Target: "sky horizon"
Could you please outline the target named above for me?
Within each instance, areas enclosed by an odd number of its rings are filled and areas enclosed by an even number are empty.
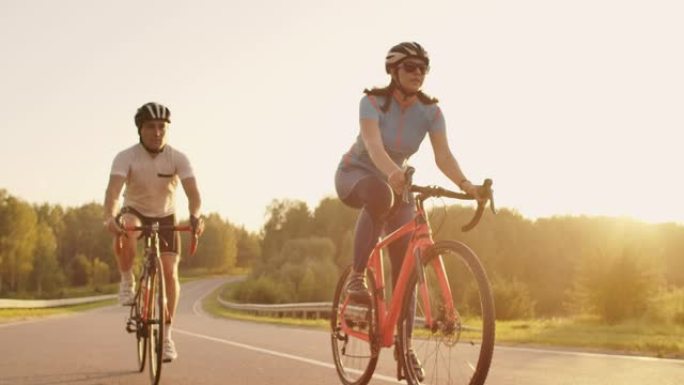
[[[264,223],[268,204],[274,199],[303,200],[313,209],[322,198],[335,195],[333,177],[338,161],[358,135],[358,107],[363,89],[388,83],[382,63],[388,48],[401,41],[416,40],[427,48],[433,62],[423,90],[441,100],[450,146],[470,181],[493,178],[497,206],[513,209],[528,219],[561,215],[629,217],[651,223],[670,222],[684,224],[684,213],[677,199],[684,195],[684,182],[677,172],[684,159],[677,130],[684,128],[684,53],[681,49],[683,3],[663,0],[622,2],[601,0],[554,4],[539,0],[503,1],[347,2],[343,3],[308,0],[278,1],[203,1],[191,4],[178,1],[121,2],[109,3],[69,0],[59,2],[10,0],[0,3],[0,42],[5,58],[0,64],[0,163],[0,189],[29,202],[76,206],[93,201],[102,202],[111,164],[116,153],[138,142],[132,114],[144,102],[155,101],[168,105],[172,114],[168,143],[190,156],[203,197],[203,213],[215,212],[235,224],[257,232]],[[434,164],[428,139],[410,162],[417,170],[415,182],[453,187]],[[178,189],[178,217],[187,217],[186,201]]]

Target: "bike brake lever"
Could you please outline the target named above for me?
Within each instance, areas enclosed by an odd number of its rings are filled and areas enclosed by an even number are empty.
[[[190,256],[194,256],[197,250],[198,242],[198,238],[199,238],[197,234],[193,233],[194,234],[191,234]]]
[[[478,201],[478,205],[475,214],[469,223],[461,227],[462,232],[467,232],[474,228],[478,223],[481,218],[484,211],[484,205],[487,203],[479,203]]]
[[[497,213],[494,201],[493,190],[491,186],[492,186],[493,182],[491,179],[485,179],[483,186],[485,188],[488,199],[490,203],[490,208],[493,214]]]
[[[491,187],[494,182],[490,179],[485,179],[482,188],[483,192],[488,199],[483,202],[478,201],[477,209],[474,216],[468,224],[462,226],[462,231],[465,232],[469,231],[475,227],[479,222],[482,216],[487,203],[487,200],[491,202],[491,207],[494,211],[493,199],[493,191]],[[495,215],[497,213],[494,210]]]
[[[408,166],[405,171],[405,181],[406,183],[403,190],[402,195],[402,200],[405,204],[409,202],[409,193],[410,187],[412,184],[412,177],[415,171],[415,168]]]

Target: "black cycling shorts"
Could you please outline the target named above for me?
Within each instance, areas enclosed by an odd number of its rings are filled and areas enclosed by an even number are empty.
[[[178,254],[180,243],[180,234],[170,229],[160,229],[159,233],[160,237],[160,253],[173,253]],[[123,207],[117,217],[117,221],[119,220],[122,214],[132,214],[139,218],[143,225],[149,225],[158,221],[161,226],[172,226],[176,224],[175,218],[174,214],[160,218],[148,217],[142,214],[136,210],[130,207]],[[144,236],[143,232],[140,237]]]

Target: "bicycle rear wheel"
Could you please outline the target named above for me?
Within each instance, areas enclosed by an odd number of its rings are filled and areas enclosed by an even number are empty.
[[[376,366],[379,352],[379,342],[377,337],[378,325],[378,319],[377,304],[375,294],[375,283],[371,273],[367,275],[367,283],[372,296],[370,304],[355,304],[350,302],[346,292],[346,284],[352,268],[348,267],[342,274],[338,282],[334,297],[331,318],[331,340],[334,360],[338,375],[344,385],[365,385],[371,378]]]
[[[161,264],[161,260],[157,257],[151,272],[150,281],[150,298],[148,310],[149,334],[149,341],[148,345],[149,357],[150,378],[153,385],[158,384],[161,374],[164,338],[165,316],[165,294],[164,279]]]
[[[442,241],[427,250],[422,258],[422,278],[417,271],[412,274],[404,300],[402,316],[399,327],[400,361],[404,367],[409,384],[438,384],[442,385],[457,384],[482,385],[487,377],[493,353],[495,330],[494,304],[490,286],[486,273],[475,253],[461,242]],[[449,289],[450,285],[452,304],[446,303]]]

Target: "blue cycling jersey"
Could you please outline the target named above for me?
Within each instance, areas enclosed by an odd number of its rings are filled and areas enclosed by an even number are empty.
[[[360,101],[360,119],[372,119],[378,121],[380,132],[384,147],[391,159],[400,167],[404,165],[408,158],[418,150],[427,133],[445,132],[445,121],[438,104],[424,104],[418,100],[402,111],[398,101],[393,97],[387,112],[382,112],[380,108],[385,102],[385,97],[381,96],[365,95]],[[360,178],[371,173],[385,179],[384,174],[373,164],[360,133],[355,142],[347,153],[343,157],[338,168],[338,174],[345,174],[336,176],[336,187],[341,197],[346,196]]]
[[[366,95],[360,101],[360,119],[370,119],[378,121],[380,132],[385,149],[388,154],[397,165],[402,166],[408,158],[416,152],[428,132],[432,133],[445,131],[445,122],[441,110],[437,104],[431,104],[427,105],[417,101],[402,111],[398,102],[393,97],[389,110],[385,113],[379,108],[386,102],[383,96]],[[343,157],[340,167],[356,166],[375,172],[380,172],[373,163],[366,149],[360,133],[356,141],[348,152]]]

